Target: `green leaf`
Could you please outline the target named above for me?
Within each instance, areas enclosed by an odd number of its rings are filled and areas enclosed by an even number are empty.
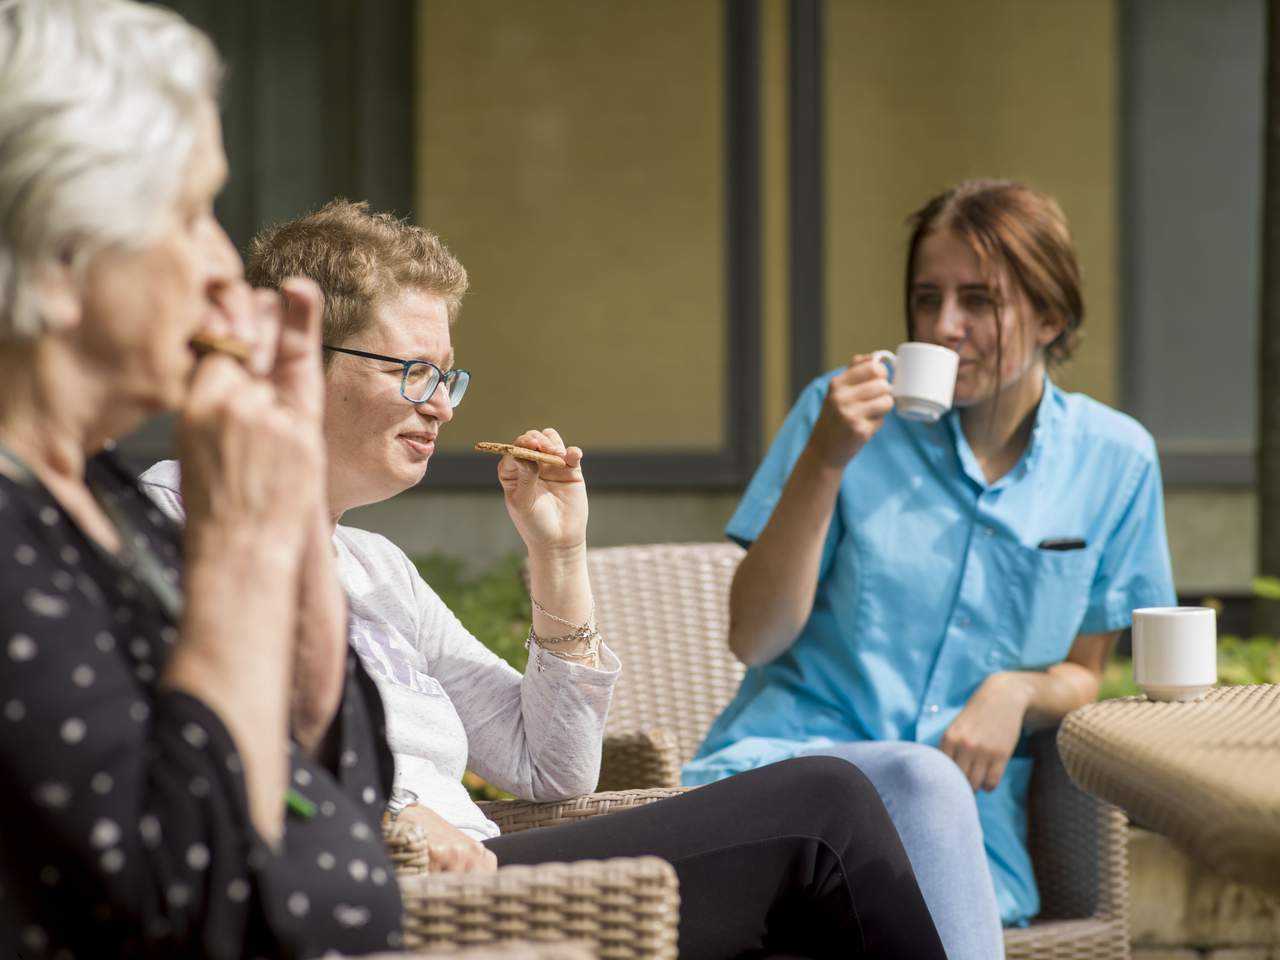
[[[1280,577],[1268,576],[1258,576],[1253,579],[1252,584],[1254,594],[1258,597],[1265,599],[1280,600]]]

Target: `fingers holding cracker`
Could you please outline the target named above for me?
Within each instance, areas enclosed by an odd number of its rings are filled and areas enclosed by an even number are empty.
[[[557,455],[533,448],[529,446],[495,442],[481,441],[473,445],[476,451],[494,453],[520,461],[538,463],[562,467],[566,465],[565,459]]]

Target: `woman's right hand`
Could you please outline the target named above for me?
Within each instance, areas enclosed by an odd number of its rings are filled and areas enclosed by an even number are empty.
[[[830,380],[824,403],[810,438],[809,446],[824,464],[842,469],[880,429],[886,416],[894,404],[885,364],[873,355],[855,355],[849,367]]]
[[[429,856],[427,868],[428,873],[492,872],[497,869],[497,856],[482,844],[463,833],[456,827],[427,807],[417,804],[411,804],[403,808],[396,819],[398,823],[406,823],[420,830],[425,837]]]
[[[290,281],[288,312],[278,295],[267,291],[230,290],[225,301],[239,314],[237,334],[258,346],[256,359],[262,358],[264,342],[270,369],[261,377],[228,357],[214,354],[201,361],[196,369],[177,433],[190,547],[197,547],[211,524],[229,531],[258,531],[257,537],[285,549],[299,549],[306,520],[320,503],[325,472],[318,396],[322,390],[317,329],[321,307],[319,291],[309,282]]]

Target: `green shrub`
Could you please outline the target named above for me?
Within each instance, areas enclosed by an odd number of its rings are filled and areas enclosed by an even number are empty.
[[[512,555],[472,577],[464,576],[462,561],[432,553],[413,560],[423,578],[475,637],[519,671],[523,671],[527,656],[524,646],[531,617],[531,607],[519,576],[521,557]]]
[[[513,555],[472,577],[465,576],[461,561],[436,554],[412,558],[419,573],[474,636],[519,671],[523,672],[527,657],[524,647],[531,616],[531,606],[520,579],[521,557]],[[511,796],[488,783],[471,771],[464,773],[463,782],[475,801],[505,799]]]

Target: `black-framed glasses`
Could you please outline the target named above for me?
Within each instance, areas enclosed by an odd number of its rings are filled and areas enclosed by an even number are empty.
[[[327,345],[323,345],[324,350],[390,363],[400,364],[403,368],[400,390],[402,397],[411,403],[417,404],[429,402],[439,384],[444,383],[451,407],[456,408],[461,402],[469,384],[470,373],[467,369],[455,368],[446,372],[429,360],[408,360],[352,349]]]

